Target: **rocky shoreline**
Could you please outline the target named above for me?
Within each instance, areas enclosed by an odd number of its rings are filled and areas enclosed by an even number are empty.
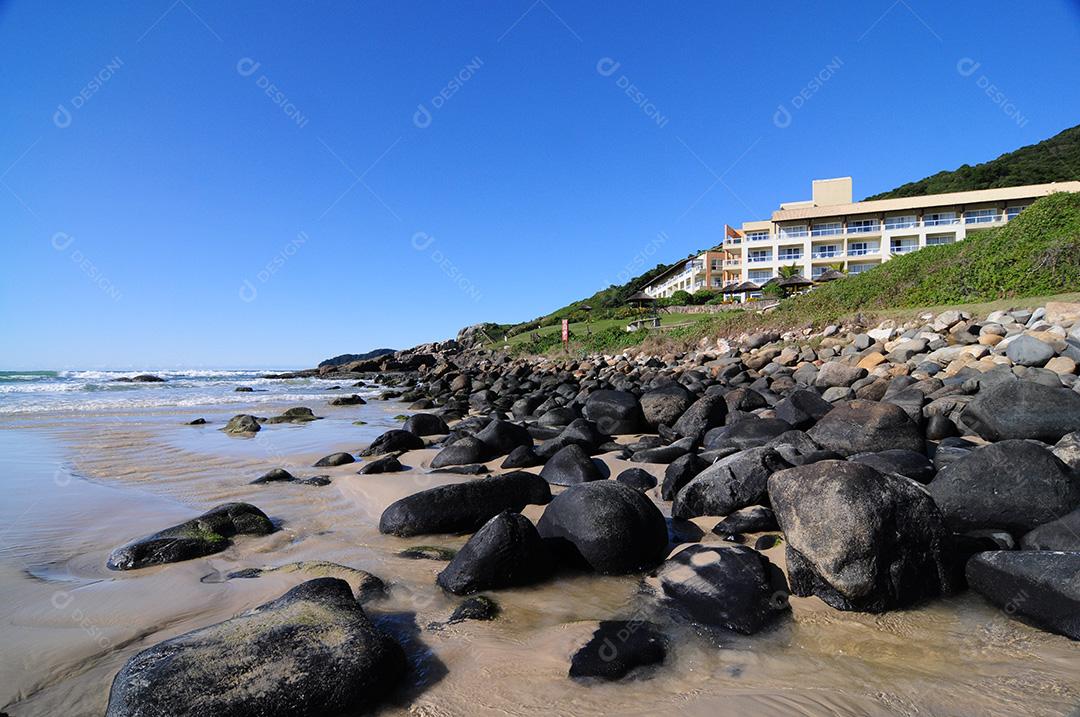
[[[328,456],[334,466],[360,461],[360,473],[403,471],[400,458],[419,448],[437,448],[431,468],[461,474],[461,481],[414,493],[385,507],[378,528],[390,536],[473,534],[435,579],[446,592],[461,595],[539,584],[565,574],[641,575],[642,605],[634,614],[609,614],[567,665],[568,678],[614,680],[658,669],[673,646],[666,626],[679,621],[719,634],[753,635],[792,619],[789,595],[818,598],[834,610],[879,613],[920,606],[970,588],[1015,620],[1080,640],[1080,382],[1080,304],[1051,303],[1037,310],[1000,311],[980,318],[956,310],[870,327],[853,324],[733,337],[660,357],[634,353],[578,358],[516,358],[451,341],[301,372],[335,381],[373,378],[385,386],[382,398],[408,401],[415,414],[360,453]],[[137,654],[115,678],[109,714],[311,714],[371,706],[404,674],[398,645],[370,625],[361,598],[340,581],[312,581],[241,617],[175,638]],[[276,661],[301,666],[292,674],[305,689],[244,700],[228,690],[188,702],[205,674],[217,685],[274,677]],[[242,529],[231,526],[200,527],[215,511],[146,539],[151,547],[173,535],[214,544],[186,546],[174,558],[203,554]],[[601,456],[663,469],[663,481],[635,467],[612,476]],[[725,542],[703,544],[699,521],[709,518]],[[254,647],[271,634],[288,634],[269,655]],[[317,674],[317,649],[334,665],[334,676]],[[780,541],[784,547],[783,565],[763,553]],[[536,522],[521,512],[544,506]],[[349,650],[325,647],[329,635]],[[763,532],[751,548],[743,536]]]

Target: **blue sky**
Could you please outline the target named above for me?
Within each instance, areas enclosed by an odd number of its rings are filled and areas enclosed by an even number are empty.
[[[1079,122],[1080,10],[1075,2],[949,2],[872,0],[835,8],[800,3],[532,2],[229,2],[156,0],[73,3],[17,0],[0,3],[0,89],[4,126],[0,139],[0,326],[0,368],[236,366],[307,366],[333,354],[440,339],[473,322],[527,320],[612,283],[645,254],[649,266],[719,242],[724,224],[765,217],[780,201],[808,198],[812,178],[852,175],[860,197],[960,164],[980,162],[1047,137]]]

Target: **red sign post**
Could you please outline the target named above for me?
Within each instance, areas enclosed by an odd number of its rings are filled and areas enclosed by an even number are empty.
[[[569,319],[562,319],[562,339],[564,346],[568,346],[569,332]]]

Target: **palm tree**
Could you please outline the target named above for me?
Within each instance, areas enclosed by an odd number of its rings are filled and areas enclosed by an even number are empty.
[[[800,267],[797,264],[793,263],[791,265],[785,266],[781,266],[778,270],[779,278],[784,279],[800,275],[801,271]]]
[[[837,271],[843,274],[847,274],[848,273],[844,267],[844,261],[832,263],[827,265],[829,269]]]

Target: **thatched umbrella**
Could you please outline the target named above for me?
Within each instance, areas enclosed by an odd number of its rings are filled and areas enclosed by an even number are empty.
[[[654,303],[656,299],[643,291],[639,291],[631,295],[627,300],[628,303],[638,303],[639,308],[644,308],[645,303]]]
[[[738,283],[730,283],[725,285],[719,290],[721,294],[732,294],[737,293],[740,291]]]
[[[821,283],[828,282],[844,278],[846,276],[844,273],[832,268],[829,268],[817,277],[816,282]]]
[[[745,292],[751,292],[760,291],[762,288],[762,286],[750,281],[746,281],[738,285],[735,290],[740,293]]]
[[[777,282],[780,287],[787,289],[795,289],[807,287],[813,285],[813,282],[800,275],[795,275],[781,279]]]

